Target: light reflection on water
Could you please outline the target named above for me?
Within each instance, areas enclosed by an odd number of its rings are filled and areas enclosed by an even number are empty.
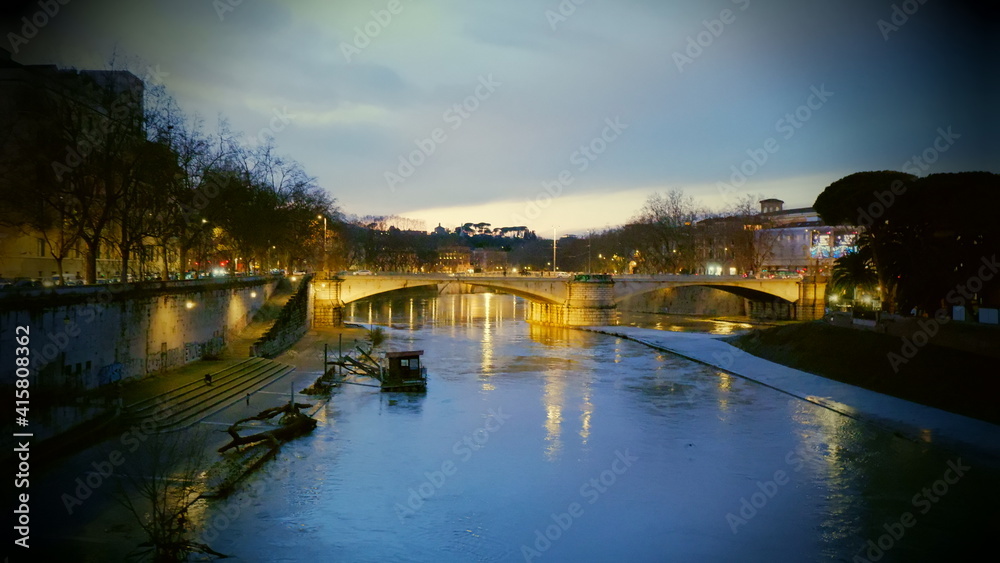
[[[531,546],[573,501],[584,511],[542,554],[549,560],[633,560],[848,561],[904,511],[913,510],[912,495],[941,475],[953,454],[929,444],[911,442],[839,414],[716,370],[615,337],[523,323],[524,303],[507,295],[444,295],[436,299],[413,297],[358,303],[348,309],[349,321],[389,325],[390,349],[424,348],[430,380],[427,395],[388,395],[349,385],[335,393],[315,434],[285,445],[279,458],[259,477],[268,484],[257,501],[224,532],[215,548],[244,560],[459,561],[523,561],[523,546]],[[988,535],[992,500],[998,498],[997,470],[978,466],[902,540],[880,561],[956,558],[956,548]],[[788,479],[733,533],[727,514],[735,514],[780,472]],[[618,452],[639,458],[620,475],[611,471]],[[590,503],[589,482],[615,479]],[[497,408],[509,418],[492,431],[485,425]]]
[[[670,314],[627,312],[619,312],[619,324],[675,332],[697,332],[722,335],[734,334],[752,329],[756,326],[745,318],[735,317],[724,318]]]

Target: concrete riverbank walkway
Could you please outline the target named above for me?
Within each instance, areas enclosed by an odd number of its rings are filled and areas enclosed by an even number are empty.
[[[950,444],[976,455],[981,461],[1000,466],[1000,426],[983,421],[904,400],[781,365],[752,355],[721,340],[721,335],[674,332],[626,326],[602,326],[582,329],[628,339],[708,365],[857,419],[883,427],[913,441]]]

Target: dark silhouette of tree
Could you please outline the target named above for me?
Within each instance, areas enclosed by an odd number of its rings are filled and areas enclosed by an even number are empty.
[[[861,172],[850,175],[831,184],[815,199],[814,208],[826,224],[864,226],[870,235],[871,259],[878,275],[881,301],[890,311],[895,311],[898,274],[894,276],[893,255],[898,249],[901,220],[901,207],[895,204],[903,201],[907,190],[911,188],[916,178],[909,174],[892,171]],[[888,205],[879,200],[880,195],[886,203],[892,195],[892,202]]]
[[[197,553],[220,557],[226,557],[207,546],[192,539],[192,523],[188,511],[204,489],[203,473],[207,466],[207,439],[203,432],[184,432],[152,433],[129,455],[116,473],[114,498],[131,514],[147,536],[147,540],[138,546],[133,555],[161,563],[187,561],[189,555]]]
[[[1000,191],[1000,175],[984,172],[933,174],[920,179],[897,171],[855,173],[831,184],[818,197],[814,207],[827,224],[849,224],[865,226],[864,246],[870,251],[870,260],[876,271],[883,307],[891,312],[907,311],[916,306],[928,311],[938,309],[946,299],[958,303],[954,290],[975,279],[981,290],[978,295],[962,296],[962,300],[991,296],[996,301],[997,281],[981,279],[979,273],[984,260],[989,260],[1000,245],[1000,225],[995,216],[995,206],[989,205]]]

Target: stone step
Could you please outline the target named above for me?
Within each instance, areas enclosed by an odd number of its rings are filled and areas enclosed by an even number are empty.
[[[241,400],[249,393],[255,392],[294,370],[293,366],[261,358],[250,358],[213,375],[213,385],[208,385],[201,381],[189,383],[126,408],[126,419],[129,423],[147,425],[151,423],[156,431],[170,431],[185,428]]]

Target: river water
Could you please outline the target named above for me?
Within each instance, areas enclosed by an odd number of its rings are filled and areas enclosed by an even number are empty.
[[[418,297],[404,295],[355,303],[349,310],[348,322],[389,326],[389,350],[420,349],[430,377],[427,394],[381,394],[374,388],[346,385],[334,393],[314,434],[284,445],[281,454],[248,482],[241,493],[209,508],[212,547],[241,561],[882,561],[962,560],[974,544],[989,544],[998,529],[999,469],[930,443],[916,442],[735,376],[619,338],[576,330],[543,328],[523,322],[526,302],[512,296],[489,294]],[[675,330],[733,331],[741,325],[655,316],[625,321]]]

